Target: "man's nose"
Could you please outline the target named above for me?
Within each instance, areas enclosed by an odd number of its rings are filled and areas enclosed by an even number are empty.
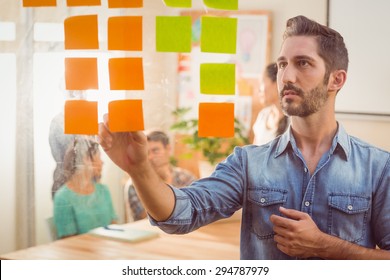
[[[280,76],[279,74],[280,81],[284,84],[295,83],[296,81],[296,73],[295,69],[291,65],[287,65],[286,67],[281,70],[279,70],[280,72]]]

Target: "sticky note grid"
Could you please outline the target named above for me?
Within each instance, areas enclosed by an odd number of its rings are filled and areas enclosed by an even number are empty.
[[[107,51],[143,51],[143,16],[113,16],[108,18],[107,25]],[[98,27],[98,15],[81,15],[67,18],[64,22],[65,50],[99,50]],[[143,57],[118,57],[108,59],[109,86],[111,90],[144,90]],[[98,64],[98,57],[67,57],[65,61],[65,84],[67,90],[80,90],[99,89]],[[142,103],[138,100],[118,100],[109,102],[108,107],[110,128],[114,131],[135,131],[144,129]],[[92,110],[89,103],[78,103],[66,102],[65,134],[97,134],[98,110]],[[143,0],[108,0],[108,8],[138,8],[143,6]],[[78,6],[86,6],[101,5],[100,0],[68,0],[67,5],[71,7]]]
[[[143,50],[143,16],[127,16],[113,16],[108,18],[107,25],[107,45],[107,51],[121,51],[130,52],[130,56],[110,58],[106,66],[108,70],[110,90],[145,90],[144,80],[143,57],[131,57],[131,52],[135,51],[139,52]],[[156,16],[156,52],[167,52],[190,53],[192,48],[192,18],[188,16]],[[235,54],[236,50],[237,24],[237,18],[209,16],[201,16],[201,52]],[[64,48],[68,52],[83,50],[100,50],[98,14],[90,15],[75,15],[64,19]],[[234,137],[234,103],[199,103],[199,137]],[[235,65],[231,63],[202,63],[199,70],[200,94],[235,95]],[[72,57],[65,57],[65,86],[67,90],[99,90],[98,57]],[[97,102],[91,102],[84,100],[66,100],[65,105],[65,134],[85,134],[90,135],[97,134],[98,119]],[[112,131],[135,131],[144,129],[143,100],[113,100],[108,105],[109,126]],[[232,10],[238,10],[238,0],[203,0],[205,6],[213,9]],[[107,0],[108,9],[125,8],[143,8],[143,0]],[[40,7],[56,7],[58,0],[23,0],[23,7],[29,8]],[[102,6],[101,0],[66,0],[66,7],[89,6]],[[172,8],[190,8],[193,0],[162,0],[166,6]]]

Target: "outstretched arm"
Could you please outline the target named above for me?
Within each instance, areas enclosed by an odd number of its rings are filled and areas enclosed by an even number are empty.
[[[320,231],[314,222],[308,214],[303,212],[291,209],[286,209],[280,206],[280,211],[285,217],[273,215],[269,218],[274,225],[275,239],[278,249],[288,255],[302,258],[317,257],[325,259],[359,259],[363,260],[374,259],[390,259],[390,252],[385,250],[373,249],[366,248],[327,234]]]
[[[148,159],[148,145],[146,137],[143,132],[124,132],[114,133],[110,132],[107,116],[105,116],[104,123],[99,123],[99,141],[103,149],[112,161],[122,169],[129,174],[136,189],[138,195],[148,213],[157,221],[163,221],[169,218],[175,206],[175,198],[173,192],[170,187],[163,182],[154,170]]]

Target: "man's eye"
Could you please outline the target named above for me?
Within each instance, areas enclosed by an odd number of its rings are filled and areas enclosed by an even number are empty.
[[[285,68],[287,64],[288,63],[282,62],[281,61],[278,65],[278,68],[281,69]]]
[[[300,60],[298,63],[301,67],[305,67],[309,65],[308,61],[304,60]]]

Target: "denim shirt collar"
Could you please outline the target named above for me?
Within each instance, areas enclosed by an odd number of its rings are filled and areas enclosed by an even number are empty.
[[[331,147],[329,151],[330,154],[340,151],[343,155],[347,162],[350,155],[350,149],[351,151],[350,145],[349,136],[346,132],[343,126],[337,122],[338,127],[338,131],[333,139]],[[291,126],[289,126],[285,133],[280,136],[275,152],[275,158],[279,156],[286,151],[289,146],[295,151],[298,150],[295,139],[292,132]]]

